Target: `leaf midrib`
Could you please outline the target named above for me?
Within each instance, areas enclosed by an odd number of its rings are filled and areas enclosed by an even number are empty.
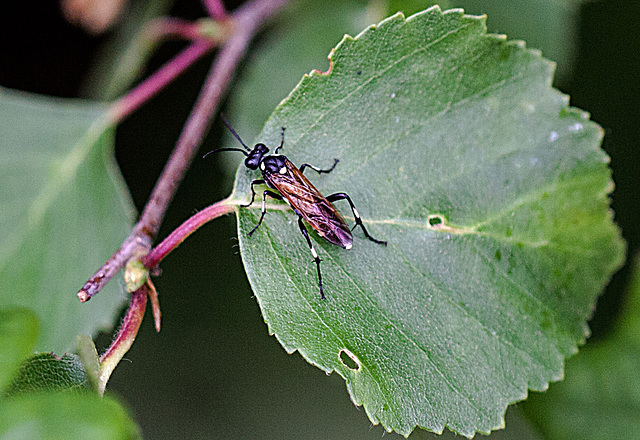
[[[394,328],[401,335],[423,353],[427,361],[431,364],[433,368],[441,377],[447,386],[468,402],[472,408],[476,410],[477,414],[487,415],[484,411],[477,406],[470,397],[466,395],[444,375],[440,368],[430,357],[429,353],[414,340],[402,331],[397,324],[389,319],[382,311],[377,304],[373,303],[370,299],[350,275],[346,272],[342,266],[336,263],[331,254],[327,254],[333,263],[343,274],[356,289],[360,292],[360,296],[370,303],[373,309],[377,310],[379,315]],[[301,289],[292,277],[289,269],[284,263],[281,253],[276,250],[270,228],[266,228],[270,246],[273,252],[278,258],[278,262],[288,277],[290,282],[304,299],[309,308],[316,315],[318,319],[342,344],[345,349],[348,345],[339,337],[323,319],[303,294]],[[378,380],[373,374],[369,373],[369,376],[375,380],[380,389],[381,385]],[[403,419],[396,414],[397,420]],[[390,395],[386,391],[383,395]],[[390,409],[395,406],[389,405]],[[392,375],[391,380],[394,380]]]
[[[96,117],[87,130],[74,146],[58,163],[57,168],[61,171],[56,174],[60,177],[53,180],[49,180],[41,188],[27,209],[27,217],[24,227],[19,229],[0,246],[0,270],[9,261],[9,257],[17,250],[28,236],[30,231],[34,230],[44,219],[48,208],[52,205],[68,183],[75,178],[77,169],[83,164],[95,141],[99,138],[110,123],[102,114]]]

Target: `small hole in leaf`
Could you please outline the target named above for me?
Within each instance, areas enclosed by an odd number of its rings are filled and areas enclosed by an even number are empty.
[[[428,218],[428,223],[429,227],[436,229],[440,227],[444,226],[444,217],[443,217],[439,215],[430,215]]]
[[[353,353],[346,349],[342,349],[339,355],[341,362],[348,368],[355,371],[359,371],[360,367],[360,363],[357,357]]]

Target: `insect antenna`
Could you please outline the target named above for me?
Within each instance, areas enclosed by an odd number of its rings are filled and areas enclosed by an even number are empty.
[[[246,156],[248,156],[248,153],[241,149],[237,148],[218,148],[220,149],[215,149],[210,151],[203,155],[203,159],[213,153],[223,151],[238,151],[242,153]]]
[[[224,115],[220,114],[222,120],[225,125],[239,142],[240,142],[246,151],[238,148],[221,148],[212,150],[206,153],[203,157],[203,159],[207,157],[211,153],[223,151],[237,151],[242,152],[245,156],[249,156],[247,152],[251,152],[251,149],[244,143],[240,137],[232,127]]]
[[[229,130],[234,136],[243,146],[249,153],[251,150],[242,140],[235,130],[233,129],[228,121],[225,116],[221,113],[220,116],[223,122]]]

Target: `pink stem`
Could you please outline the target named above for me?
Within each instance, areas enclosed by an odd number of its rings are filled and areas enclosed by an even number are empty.
[[[252,38],[262,24],[285,4],[287,0],[255,0],[245,4],[234,13],[233,17],[236,27],[234,35],[221,47],[190,115],[177,142],[174,150],[157,182],[137,224],[133,231],[133,235],[155,238],[166,209],[187,169],[193,160],[201,141],[206,134],[210,121],[218,108],[235,72],[236,67],[246,52]]]
[[[221,0],[203,0],[203,4],[207,11],[209,16],[216,20],[221,21],[225,20],[228,15],[226,9],[223,4]]]
[[[173,17],[161,17],[155,19],[148,24],[145,33],[146,39],[151,42],[157,42],[170,37],[179,37],[189,40],[193,40],[202,37],[198,24],[191,21]]]
[[[165,257],[188,237],[199,228],[210,221],[216,218],[230,213],[235,211],[236,207],[224,200],[202,210],[191,217],[177,228],[147,255],[141,259],[146,268],[150,269],[158,265]]]
[[[119,362],[130,348],[136,337],[143,318],[147,301],[148,287],[146,284],[131,294],[129,309],[128,309],[116,338],[106,352],[100,358],[100,366],[99,389],[101,395],[103,393],[107,382],[111,374]]]
[[[176,78],[196,61],[209,51],[214,47],[214,42],[205,39],[195,41],[144,81],[137,86],[126,95],[115,103],[110,110],[110,119],[116,123],[124,119],[136,110]]]

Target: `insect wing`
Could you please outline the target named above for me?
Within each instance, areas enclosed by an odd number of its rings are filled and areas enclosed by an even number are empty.
[[[349,249],[352,245],[353,239],[349,228],[341,215],[330,201],[324,197],[301,172],[298,168],[287,159],[285,165],[287,172],[270,174],[267,178],[272,187],[280,192],[280,193],[293,208],[297,210],[304,219],[318,234],[334,244]]]

